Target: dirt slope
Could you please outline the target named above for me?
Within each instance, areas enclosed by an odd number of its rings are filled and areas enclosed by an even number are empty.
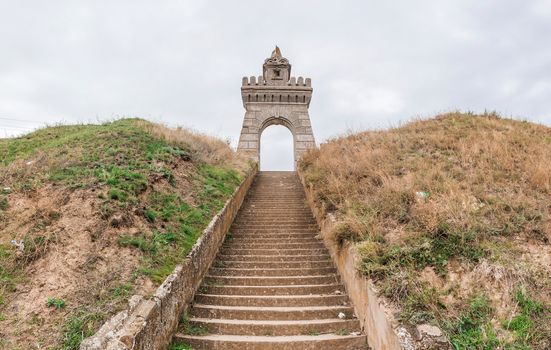
[[[187,253],[203,229],[239,183],[247,165],[222,141],[181,129],[173,130],[141,120],[128,119],[102,125],[61,126],[43,129],[20,138],[0,140],[0,349],[77,349],[82,338],[93,333],[105,319],[125,306],[127,298],[134,293],[150,294]]]
[[[394,129],[353,134],[329,141],[303,158],[300,169],[316,193],[318,205],[337,216],[340,222],[334,232],[335,240],[344,244],[355,243],[362,258],[360,270],[375,281],[381,294],[392,303],[401,322],[412,325],[429,323],[441,326],[456,349],[551,349],[551,128],[526,122],[503,119],[494,114],[479,115],[451,113],[428,120],[416,121]]]

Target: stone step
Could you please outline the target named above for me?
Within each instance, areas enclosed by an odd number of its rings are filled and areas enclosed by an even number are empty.
[[[230,295],[293,295],[316,294],[332,294],[339,295],[344,293],[344,287],[340,284],[324,284],[320,285],[304,285],[282,286],[208,286],[204,285],[200,287],[199,292],[203,294]]]
[[[235,248],[244,249],[270,249],[270,248],[282,250],[285,249],[296,249],[300,248],[309,249],[324,249],[325,247],[322,242],[285,242],[286,241],[264,243],[262,242],[251,242],[246,240],[230,239],[222,246],[222,249],[231,249]]]
[[[319,233],[319,228],[315,226],[304,225],[302,226],[290,226],[280,225],[282,226],[272,225],[238,225],[230,227],[230,232],[235,233]]]
[[[234,231],[237,229],[240,231],[256,231],[279,232],[284,231],[299,232],[303,231],[310,232],[314,231],[315,232],[319,231],[319,227],[316,225],[307,224],[301,225],[303,224],[291,225],[281,225],[271,224],[273,225],[257,224],[244,225],[232,225],[229,232]]]
[[[258,238],[254,236],[248,237],[242,238],[244,237],[236,237],[232,235],[228,235],[226,240],[229,242],[236,242],[245,244],[246,243],[281,243],[282,241],[288,243],[320,243],[323,241],[319,238],[314,237],[316,236],[310,235],[307,237],[300,237],[296,238],[290,237],[283,240],[277,237],[270,237]]]
[[[331,334],[313,335],[281,336],[250,336],[228,335],[221,335],[215,334],[203,336],[194,336],[178,334],[174,337],[176,342],[182,342],[189,345],[195,350],[346,350],[365,350],[367,342],[365,335],[351,335],[343,336]]]
[[[343,335],[347,335],[351,332],[359,332],[360,328],[360,324],[358,320],[351,319],[347,320],[343,320],[336,318],[330,319],[308,320],[231,320],[220,319],[191,318],[189,321],[191,325],[215,334],[247,335],[258,336],[281,336],[304,335],[336,333]]]
[[[327,253],[327,248],[309,249],[255,249],[251,248],[251,249],[230,248],[232,249],[224,248],[220,252],[225,255],[295,255],[318,254],[322,254]]]
[[[216,260],[212,267],[223,268],[235,268],[254,269],[263,268],[261,269],[270,268],[278,269],[281,268],[296,268],[294,269],[302,268],[330,268],[334,266],[331,260],[309,261],[288,261],[278,262],[270,261],[272,262],[258,261],[257,262],[251,261],[228,261]]]
[[[295,226],[300,225],[313,226],[317,226],[317,223],[314,219],[310,220],[300,219],[294,220],[290,218],[286,217],[277,218],[277,217],[272,218],[252,217],[247,217],[245,218],[241,218],[234,220],[233,224],[234,226],[241,225],[251,225],[255,226],[262,225],[276,225]]]
[[[322,261],[330,259],[330,255],[327,253],[323,254],[316,254],[294,255],[243,255],[231,254],[227,255],[221,254],[218,256],[219,260],[224,261],[239,261],[262,262],[275,262],[298,261]]]
[[[348,306],[312,306],[290,307],[259,307],[210,305],[202,304],[194,304],[190,312],[191,317],[218,319],[253,320],[302,320],[325,319],[334,318],[339,319],[339,314],[344,314],[346,319],[353,319],[353,309]]]
[[[232,238],[253,239],[260,239],[269,238],[282,240],[300,238],[298,239],[313,238],[317,237],[317,232],[297,233],[244,233],[230,232],[229,234]]]
[[[236,306],[280,306],[284,307],[301,306],[310,306],[349,305],[347,295],[342,294],[296,295],[252,295],[248,296],[236,295],[223,295],[197,294],[195,302],[202,304]]]
[[[260,172],[255,179],[244,201],[214,262],[197,293],[189,313],[189,326],[206,331],[204,335],[193,335],[177,334],[174,341],[189,344],[193,349],[256,350],[291,350],[367,349],[366,337],[360,334],[360,323],[355,317],[344,287],[327,249],[319,236],[320,229],[308,205],[302,185],[295,172]],[[340,313],[344,313],[344,319],[339,318]]]
[[[336,274],[305,276],[285,276],[285,270],[280,270],[283,276],[228,276],[206,275],[204,283],[208,285],[238,285],[261,286],[288,285],[321,284],[331,284],[340,282]]]
[[[329,267],[321,268],[317,267],[309,268],[261,268],[257,269],[235,268],[221,268],[213,267],[209,270],[211,275],[222,276],[273,276],[284,277],[293,276],[314,276],[334,274],[336,270],[334,267]]]

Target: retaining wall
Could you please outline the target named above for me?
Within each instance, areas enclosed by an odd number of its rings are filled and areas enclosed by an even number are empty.
[[[353,244],[347,244],[340,246],[330,237],[336,221],[332,214],[326,215],[316,206],[312,189],[308,187],[300,171],[299,176],[304,187],[308,203],[320,227],[323,240],[328,249],[353,304],[356,315],[360,321],[363,333],[367,335],[369,346],[374,350],[403,350],[415,349],[414,342],[408,330],[402,327],[395,321],[388,308],[378,296],[373,283],[367,278],[359,273],[358,268],[359,259]]]
[[[202,280],[212,263],[228,231],[258,170],[256,165],[247,175],[220,212],[214,217],[194,246],[184,262],[176,267],[173,271],[159,287],[153,297],[148,299],[139,295],[131,297],[127,309],[114,316],[104,324],[96,334],[82,342],[79,350],[163,350],[167,348],[178,325],[182,313],[186,310]]]

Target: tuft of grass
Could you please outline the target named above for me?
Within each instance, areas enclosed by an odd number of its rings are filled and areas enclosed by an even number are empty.
[[[551,308],[546,308],[544,304],[531,298],[521,287],[516,292],[514,298],[520,308],[520,312],[509,320],[503,322],[503,327],[508,330],[514,333],[514,341],[512,342],[515,348],[530,348],[532,344],[551,345],[551,327],[549,326],[551,318]]]
[[[96,313],[91,313],[83,311],[80,311],[68,318],[63,327],[63,335],[61,343],[56,349],[59,350],[78,350],[82,341],[86,338],[94,334],[99,322],[103,319],[103,315]]]
[[[465,312],[460,315],[458,320],[449,326],[449,332],[451,333],[450,340],[455,349],[496,349],[500,344],[495,331],[490,322],[493,311],[487,298],[483,296],[477,296],[472,299],[468,308]]]
[[[169,350],[193,350],[192,347],[186,344],[182,343],[174,343],[170,345]]]
[[[8,198],[6,196],[0,195],[0,210],[4,210],[4,211],[8,209],[9,205]]]
[[[57,298],[48,298],[46,304],[49,307],[53,307],[58,310],[64,308],[66,305],[65,301],[63,299]]]

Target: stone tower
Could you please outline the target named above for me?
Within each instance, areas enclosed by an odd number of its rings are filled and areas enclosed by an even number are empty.
[[[310,121],[308,110],[313,90],[310,78],[291,77],[291,65],[288,60],[282,56],[280,50],[277,46],[270,57],[266,59],[263,65],[263,75],[258,77],[243,78],[241,90],[243,104],[246,111],[237,151],[246,155],[258,162],[260,157],[260,137],[264,129],[272,125],[283,125],[291,131],[293,137],[295,168],[299,158],[307,149],[315,147],[315,141]]]

